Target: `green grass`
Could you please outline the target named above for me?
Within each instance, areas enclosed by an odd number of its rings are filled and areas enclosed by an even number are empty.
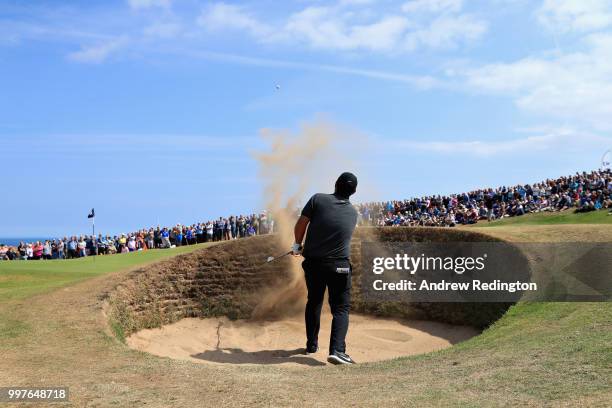
[[[93,277],[146,264],[204,247],[211,244],[197,244],[199,245],[185,246],[164,250],[155,250],[105,256],[81,258],[69,260],[31,261],[0,261],[0,302],[23,299]]]
[[[352,367],[330,367],[323,369],[286,370],[277,366],[234,366],[222,367],[172,361],[134,352],[113,342],[100,329],[98,317],[91,314],[94,290],[66,295],[66,301],[59,295],[50,305],[45,297],[25,302],[1,303],[10,296],[17,299],[91,277],[140,265],[194,249],[190,247],[169,251],[153,251],[100,258],[69,261],[0,263],[0,353],[12,368],[4,373],[9,383],[35,383],[42,378],[53,378],[76,389],[73,404],[82,405],[92,401],[99,405],[135,406],[145,404],[154,407],[233,404],[247,406],[337,405],[341,399],[344,406],[442,406],[473,407],[516,406],[612,406],[612,303],[518,303],[479,336],[437,352]],[[537,214],[497,222],[491,225],[513,225],[509,221],[535,220],[518,225],[579,224],[610,224],[612,217],[602,213],[574,214]],[[120,327],[111,327],[120,340],[124,335]],[[65,317],[61,312],[68,307],[74,308]],[[22,291],[19,286],[25,284],[32,288]],[[169,389],[173,390],[172,398],[166,396]],[[595,223],[593,217],[605,218]],[[537,221],[548,216],[546,222]]]
[[[475,225],[479,227],[514,226],[539,225],[568,224],[612,224],[612,215],[608,216],[608,210],[602,210],[585,213],[574,213],[572,209],[567,211],[551,213],[552,212],[529,214],[522,216],[506,218],[491,222],[482,221]]]
[[[612,369],[612,304],[604,302],[598,303],[563,303],[527,302],[513,305],[504,316],[481,334],[469,340],[438,352],[382,362],[381,366],[387,369],[390,377],[410,365],[411,372],[422,377],[428,388],[440,387],[440,391],[448,396],[440,402],[435,395],[423,393],[419,396],[421,406],[578,406],[582,404],[567,402],[573,399],[599,395],[593,406],[607,406],[612,400],[610,392]],[[405,383],[389,387],[399,392],[405,388]],[[428,370],[437,370],[435,377],[429,374]]]

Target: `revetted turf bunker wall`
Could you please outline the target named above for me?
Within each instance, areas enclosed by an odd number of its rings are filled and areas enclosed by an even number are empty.
[[[233,319],[248,318],[258,301],[259,291],[288,279],[289,269],[289,259],[284,259],[262,266],[268,255],[279,255],[280,243],[276,236],[259,236],[251,238],[226,242],[156,263],[131,272],[126,280],[119,285],[108,297],[108,315],[111,326],[120,339],[141,329],[157,327],[177,321],[185,317],[208,317],[224,315]]]
[[[171,323],[186,317],[207,317],[225,315],[231,318],[249,318],[265,288],[274,287],[289,279],[290,259],[285,259],[262,266],[267,256],[280,254],[284,250],[276,236],[259,236],[252,238],[222,243],[135,270],[109,295],[107,312],[111,326],[120,339],[141,329],[156,327]],[[361,240],[374,238],[380,241],[435,242],[483,242],[500,240],[482,234],[461,230],[426,228],[363,228],[356,231],[352,246],[353,280],[353,311],[389,317],[401,317],[440,321],[483,328],[502,316],[510,303],[429,303],[365,302],[361,295]]]
[[[399,302],[366,302],[361,296],[361,240],[384,242],[433,242],[437,243],[452,242],[500,242],[501,240],[490,236],[461,229],[455,229],[422,227],[418,228],[387,227],[383,228],[361,228],[356,231],[352,245],[353,284],[352,301],[352,309],[362,313],[384,316],[440,321],[453,324],[468,325],[481,329],[486,327],[501,317],[513,303],[425,303],[413,302],[409,303]]]

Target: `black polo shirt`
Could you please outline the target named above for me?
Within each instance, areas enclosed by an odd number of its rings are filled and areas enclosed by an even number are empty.
[[[357,221],[357,212],[348,199],[332,194],[325,194],[319,193],[312,196],[303,209],[301,214],[310,220],[303,252],[303,256],[307,259],[325,260],[326,259],[350,259],[350,243]]]

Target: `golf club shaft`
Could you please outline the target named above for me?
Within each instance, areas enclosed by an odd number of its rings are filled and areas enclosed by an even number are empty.
[[[291,250],[279,256],[274,258],[274,260],[276,260],[286,256],[292,253],[293,251],[292,252]]]
[[[292,253],[292,250],[288,251],[288,252],[273,258],[266,262],[267,263],[269,263],[277,260]]]

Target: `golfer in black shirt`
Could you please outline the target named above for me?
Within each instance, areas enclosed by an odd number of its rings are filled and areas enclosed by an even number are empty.
[[[346,353],[345,338],[347,333],[349,320],[351,278],[350,249],[350,241],[357,222],[357,212],[349,200],[350,196],[356,192],[357,178],[351,173],[346,172],[340,175],[336,182],[334,194],[314,194],[304,208],[295,226],[295,243],[293,247],[293,255],[304,255],[303,266],[308,293],[305,315],[307,342],[307,353],[315,353],[318,349],[318,336],[320,325],[320,315],[326,287],[329,291],[328,296],[333,317],[330,340],[328,362],[335,364],[353,364],[354,362]],[[302,252],[302,243],[307,227],[308,231]]]

